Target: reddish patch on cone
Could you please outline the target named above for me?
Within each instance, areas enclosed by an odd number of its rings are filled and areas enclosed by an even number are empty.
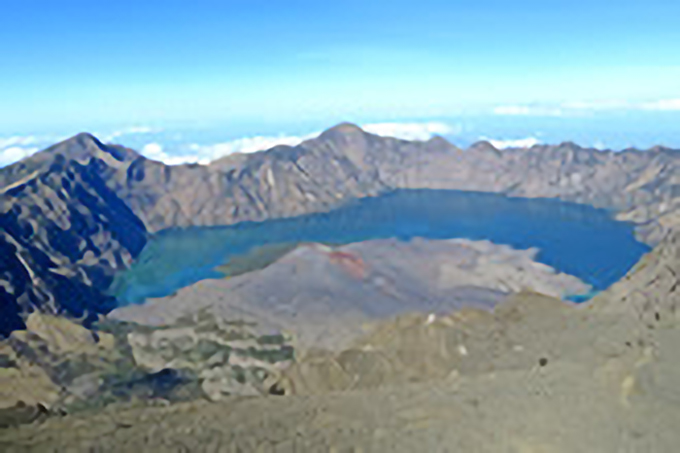
[[[329,255],[331,262],[340,266],[353,277],[359,279],[363,279],[366,273],[366,265],[361,257],[347,252],[337,251],[331,251]]]

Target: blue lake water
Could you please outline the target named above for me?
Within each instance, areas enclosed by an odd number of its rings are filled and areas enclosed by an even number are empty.
[[[633,224],[615,221],[607,211],[587,206],[548,199],[511,198],[499,194],[425,189],[421,190],[400,190],[381,196],[361,199],[329,212],[261,222],[247,222],[225,227],[198,227],[164,230],[151,239],[131,268],[117,275],[109,290],[123,304],[143,302],[145,298],[165,296],[203,279],[224,277],[215,268],[235,256],[242,255],[259,246],[284,243],[315,242],[342,244],[373,239],[392,238],[407,240],[416,237],[435,239],[466,238],[474,240],[484,239],[522,249],[533,247],[540,249],[537,260],[574,276],[593,286],[594,291],[603,290],[623,276],[650,247],[635,240]],[[572,300],[581,301],[588,299],[587,295]]]

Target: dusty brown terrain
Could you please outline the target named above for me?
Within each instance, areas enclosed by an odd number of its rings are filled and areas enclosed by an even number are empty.
[[[586,306],[569,306],[546,296],[523,293],[496,307],[492,313],[469,309],[433,319],[426,315],[405,316],[383,323],[349,350],[332,354],[317,353],[302,357],[280,384],[289,395],[230,399],[217,403],[193,402],[164,407],[134,407],[112,406],[100,413],[47,418],[43,423],[0,431],[0,443],[6,451],[367,451],[579,452],[675,452],[680,441],[680,393],[677,386],[680,376],[680,326],[676,308],[680,298],[674,288],[680,268],[680,238],[676,235],[666,238],[625,280]],[[646,304],[626,297],[650,282],[654,286]]]
[[[117,402],[152,401],[160,399],[173,402],[204,398],[215,402],[227,395],[254,395],[269,394],[271,386],[282,378],[282,372],[294,358],[294,350],[288,337],[280,334],[258,335],[256,325],[240,322],[230,322],[215,318],[203,310],[190,316],[180,318],[171,325],[156,328],[128,323],[99,322],[93,330],[89,330],[68,319],[34,312],[27,319],[27,329],[15,331],[4,341],[0,342],[0,428],[30,422],[46,414],[58,414],[97,410]]]

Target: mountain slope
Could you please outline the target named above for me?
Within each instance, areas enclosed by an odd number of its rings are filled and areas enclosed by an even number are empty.
[[[680,232],[676,232],[667,235],[659,245],[641,259],[638,263],[625,277],[615,284],[605,293],[593,299],[592,309],[608,313],[623,313],[628,314],[651,326],[671,324],[678,322],[680,314]]]
[[[5,320],[0,333],[6,334],[21,323],[17,313],[27,313],[36,308],[51,313],[66,312],[78,317],[109,311],[115,304],[115,300],[100,294],[99,289],[107,285],[114,270],[124,268],[141,250],[147,241],[145,227],[121,199],[107,187],[100,175],[104,162],[92,157],[87,164],[55,157],[47,170],[32,175],[2,189],[2,210],[0,214],[0,246],[3,258],[0,295],[3,301],[2,313]]]

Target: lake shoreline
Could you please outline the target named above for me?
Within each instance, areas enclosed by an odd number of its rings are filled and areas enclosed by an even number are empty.
[[[218,267],[227,264],[230,258],[247,255],[262,246],[273,246],[277,244],[311,242],[344,244],[391,237],[404,240],[420,237],[431,239],[465,238],[472,240],[485,240],[519,249],[538,248],[537,260],[558,270],[578,277],[598,290],[603,290],[626,273],[650,247],[634,239],[634,224],[615,220],[607,210],[553,199],[511,197],[491,193],[425,189],[411,190],[402,189],[383,195],[355,200],[342,207],[326,212],[259,222],[244,222],[230,226],[195,227],[162,230],[152,238],[131,268],[117,275],[108,291],[124,303],[138,303],[149,297],[162,297],[205,278],[220,278]],[[592,261],[594,256],[597,262],[589,267],[583,261]],[[176,266],[178,260],[185,264]]]

